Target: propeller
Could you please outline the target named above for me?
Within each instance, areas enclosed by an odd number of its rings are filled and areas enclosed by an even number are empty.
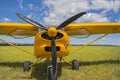
[[[47,30],[47,28],[41,24],[31,19],[29,19],[29,18],[18,13],[16,13],[16,15],[28,23],[29,23],[43,30]]]
[[[66,20],[58,26],[56,27],[58,28],[52,27],[51,27],[47,29],[46,27],[39,23],[31,19],[29,19],[29,18],[18,13],[16,13],[16,15],[28,23],[29,23],[43,30],[46,30],[48,34],[48,35],[51,39],[51,45],[52,59],[53,73],[53,75],[55,75],[57,68],[56,69],[57,65],[57,60],[56,49],[56,45],[55,41],[57,33],[57,30],[65,27],[72,22],[78,18],[84,15],[85,13],[86,15],[86,12],[83,12],[79,13],[73,16]]]
[[[79,13],[71,17],[62,23],[56,28],[58,29],[63,28],[74,21],[75,20],[80,17],[84,15],[85,13],[86,15],[86,12],[83,12]]]

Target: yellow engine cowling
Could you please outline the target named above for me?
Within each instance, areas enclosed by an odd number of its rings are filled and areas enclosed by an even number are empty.
[[[43,30],[39,32],[35,37],[34,46],[34,50],[35,56],[39,57],[43,57],[43,58],[47,57],[51,57],[51,41],[47,34],[47,31],[45,30]],[[70,50],[70,44],[68,35],[63,31],[59,30],[57,30],[57,36],[55,40],[56,46],[57,57],[63,57],[68,55]]]

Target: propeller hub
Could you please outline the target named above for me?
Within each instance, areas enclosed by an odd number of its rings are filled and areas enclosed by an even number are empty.
[[[51,37],[55,37],[57,34],[57,29],[54,27],[49,27],[48,30],[48,36]]]

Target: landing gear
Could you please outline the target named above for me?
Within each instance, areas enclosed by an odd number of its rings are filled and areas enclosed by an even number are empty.
[[[77,60],[73,60],[72,63],[72,69],[75,70],[79,69],[79,62]]]
[[[57,80],[57,69],[54,75],[53,73],[53,69],[52,65],[49,65],[47,69],[48,79],[49,80]]]
[[[51,50],[52,56],[51,54],[52,60],[52,66],[48,66],[48,70],[47,68],[48,72],[48,80],[57,80],[57,59],[56,48],[55,37],[53,35],[51,38]]]
[[[23,65],[23,71],[25,72],[26,70],[26,72],[30,71],[31,67],[30,66],[31,62],[29,61],[25,61]]]

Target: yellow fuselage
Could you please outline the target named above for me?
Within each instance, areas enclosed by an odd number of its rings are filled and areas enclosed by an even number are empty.
[[[43,31],[37,32],[39,33],[35,36],[34,45],[35,56],[44,58],[49,57],[51,57],[51,53],[52,55],[51,50],[51,41],[49,36],[48,38],[48,35],[46,34],[48,34],[46,30],[41,30]],[[68,55],[70,50],[70,44],[68,35],[63,31],[59,30],[57,30],[57,36],[55,40],[56,46],[57,57],[63,57]]]

